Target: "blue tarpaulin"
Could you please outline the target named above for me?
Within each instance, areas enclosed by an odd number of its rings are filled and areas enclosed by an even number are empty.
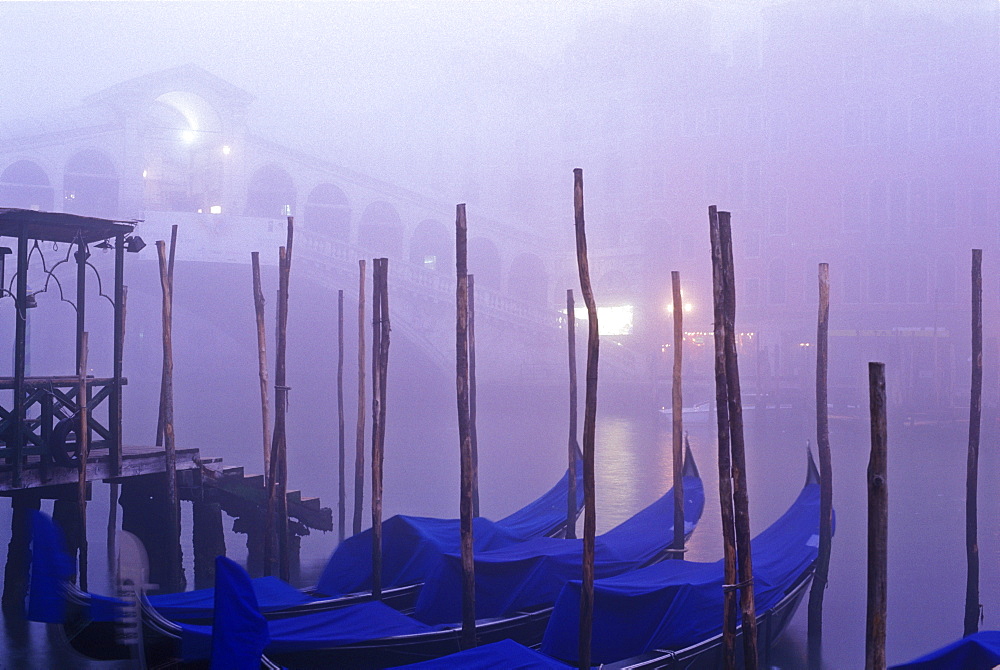
[[[670,560],[622,575],[595,581],[592,651],[592,663],[604,663],[624,659],[657,649],[682,649],[721,633],[721,613],[723,606],[723,564]],[[787,590],[815,561],[818,551],[819,513],[819,487],[810,458],[810,477],[802,491],[787,512],[752,542],[756,611],[762,612],[772,607],[783,598]],[[568,582],[559,595],[541,647],[545,654],[571,662],[577,660],[581,581]]]
[[[424,580],[443,554],[460,551],[460,533],[459,520],[397,515],[383,522],[383,552],[382,587],[389,588],[417,583]],[[474,519],[475,552],[486,551],[519,543],[543,534],[565,520],[567,512],[568,471],[557,484],[539,499],[500,521],[492,522],[484,518]],[[332,555],[317,585],[317,592],[332,596],[372,590],[372,541],[370,528],[345,540]],[[577,510],[581,506],[583,496],[582,465],[577,458]]]
[[[891,670],[990,670],[1000,664],[1000,631],[982,631],[963,638],[942,648],[907,663],[892,666]]]
[[[32,536],[31,568],[27,614],[28,620],[50,623],[61,623],[65,617],[66,602],[63,590],[63,582],[73,577],[73,561],[65,551],[61,532],[49,516],[41,512],[34,511],[31,520]]]
[[[505,640],[463,651],[436,659],[399,667],[415,670],[571,670],[571,667],[511,640]]]
[[[526,542],[493,551],[477,552],[475,556],[476,618],[502,617],[524,609],[552,604],[565,582],[581,575],[582,540],[537,538]],[[599,578],[633,570],[656,559],[673,542],[673,489],[631,518],[597,538],[595,545],[595,576]],[[454,553],[443,556],[425,582],[417,602],[415,617],[427,623],[440,623],[461,620],[461,600],[462,568],[460,554]],[[683,481],[685,504],[685,532],[690,534],[701,515],[704,503],[702,481],[696,476],[684,476]]]
[[[208,588],[186,592],[149,596],[148,600],[160,614],[169,619],[181,620],[186,619],[208,619],[212,617],[215,598],[214,588]],[[252,589],[258,603],[265,603],[260,608],[261,612],[276,611],[300,605],[313,600],[310,596],[275,577],[263,577],[252,580]]]
[[[268,624],[259,610],[249,576],[241,566],[223,556],[218,556],[215,562],[216,573],[215,582],[215,601],[211,646],[211,670],[259,670],[262,652],[269,642]]]

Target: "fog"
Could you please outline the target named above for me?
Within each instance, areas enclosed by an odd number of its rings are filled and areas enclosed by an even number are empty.
[[[831,264],[830,412],[835,418],[835,466],[848,474],[836,486],[844,553],[835,554],[829,606],[852,642],[828,653],[829,668],[856,666],[864,636],[856,624],[864,535],[861,479],[867,445],[867,360],[886,362],[892,431],[945,475],[933,483],[921,467],[895,460],[901,478],[932,496],[930,523],[957,543],[970,376],[970,248],[984,249],[984,429],[994,436],[1000,399],[996,222],[1000,209],[1000,6],[994,1],[705,0],[700,2],[0,2],[0,206],[32,207],[39,192],[55,211],[74,211],[69,154],[98,148],[118,170],[112,199],[80,213],[135,219],[149,247],[127,260],[126,443],[151,444],[160,371],[160,288],[152,242],[180,224],[174,320],[177,441],[255,472],[261,467],[256,345],[247,250],[263,256],[268,338],[272,338],[277,246],[284,242],[283,213],[294,214],[301,241],[291,276],[289,485],[334,506],[336,288],[345,291],[347,445],[352,451],[356,394],[357,258],[390,257],[390,346],[386,512],[457,516],[458,458],[454,387],[454,204],[468,203],[470,240],[470,265],[481,301],[477,325],[484,510],[506,513],[531,499],[562,468],[567,410],[565,289],[579,290],[573,233],[572,168],[584,168],[590,269],[604,320],[598,448],[602,530],[629,515],[661,491],[669,476],[669,409],[672,353],[669,271],[679,269],[684,290],[685,406],[707,403],[713,395],[708,205],[732,212],[743,389],[746,403],[770,404],[781,417],[752,425],[750,442],[755,529],[779,515],[800,479],[774,487],[773,462],[796,458],[814,431],[817,265]],[[185,198],[173,201],[151,188],[157,143],[130,145],[132,137],[178,117],[163,104],[147,127],[118,96],[126,83],[174,77],[223,90],[218,107],[233,163],[221,187],[197,192],[198,160],[184,163]],[[71,311],[51,292],[32,313],[31,374],[68,374],[72,365]],[[923,612],[890,611],[890,662],[901,662],[959,635],[957,626],[937,632],[913,585],[896,582],[898,601]],[[110,367],[110,310],[91,287],[89,320],[95,375]],[[899,545],[911,550],[935,543],[920,527],[923,501],[912,491],[896,503]],[[343,221],[310,215],[314,187],[330,183],[348,192]],[[316,533],[303,541],[304,574],[328,554],[334,536]],[[711,431],[691,428],[703,473],[715,469]],[[13,341],[10,300],[0,302],[0,342]],[[120,135],[73,134],[94,115]],[[714,561],[719,544],[696,536],[693,557]],[[12,167],[25,161],[41,167],[41,181],[21,180]],[[954,576],[963,568],[956,548],[953,565],[931,556],[932,569]],[[944,610],[958,617],[957,593],[933,593]],[[989,519],[984,555],[995,556],[996,520]],[[895,557],[896,577],[926,579]],[[112,256],[95,253],[94,265],[109,278]],[[230,552],[240,558],[246,537],[229,533]],[[293,183],[290,196],[268,190],[283,176]],[[581,371],[587,324],[576,321]],[[386,202],[396,219],[369,214]],[[3,355],[0,375],[12,375],[10,357]],[[208,206],[227,208],[213,220]]]

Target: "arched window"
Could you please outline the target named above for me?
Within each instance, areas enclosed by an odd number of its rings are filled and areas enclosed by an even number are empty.
[[[427,219],[419,223],[414,230],[410,243],[410,263],[422,266],[426,269],[442,272],[448,272],[453,265],[453,242],[449,237],[449,231],[443,224],[436,220]]]
[[[524,253],[514,258],[511,264],[507,285],[510,296],[542,307],[547,304],[548,290],[548,275],[540,258],[534,254]]]
[[[305,204],[304,223],[315,231],[345,241],[350,239],[350,224],[351,210],[346,196],[341,189],[331,183],[324,183],[318,185],[311,191]]]
[[[269,164],[257,170],[248,183],[246,211],[248,216],[271,218],[281,218],[295,214],[296,191],[293,181],[285,170],[274,164]]]
[[[119,181],[117,173],[111,160],[103,153],[93,148],[75,153],[67,163],[65,170],[63,195],[65,212],[100,217],[115,217],[118,211]]]
[[[382,201],[376,201],[367,206],[362,214],[359,224],[359,245],[379,257],[398,258],[402,257],[403,241],[403,233],[399,215],[394,207],[390,203]]]
[[[8,207],[46,211],[52,209],[53,201],[53,190],[46,174],[42,168],[32,161],[20,160],[10,165],[0,173],[0,207]]]
[[[500,290],[502,286],[501,279],[501,268],[499,252],[493,242],[485,238],[478,237],[468,240],[468,272],[475,275],[477,286],[487,287],[494,290]]]

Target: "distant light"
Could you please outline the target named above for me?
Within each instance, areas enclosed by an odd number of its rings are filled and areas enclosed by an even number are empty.
[[[148,171],[144,169],[142,173],[142,177],[145,179],[148,175]]]
[[[424,260],[424,267],[431,270],[436,269],[436,262],[437,258],[436,255],[425,255]]]
[[[684,308],[684,312],[689,313],[693,310],[693,306],[692,303],[688,302],[684,303],[683,310]]]
[[[627,335],[631,334],[633,327],[634,306],[630,305],[608,307],[598,307],[597,311],[599,331],[600,335],[612,336]],[[575,307],[574,311],[576,319],[583,320],[589,319],[586,307]]]
[[[201,214],[202,212],[203,214],[203,209],[201,208],[200,207],[197,211],[197,213]]]
[[[798,345],[801,347],[809,347],[811,346],[810,343],[806,342],[803,342]]]
[[[209,210],[211,214],[220,214],[222,213],[222,209],[221,205],[212,205]]]
[[[222,153],[227,156],[230,155],[231,151],[231,147],[228,145],[224,145],[222,148]]]
[[[193,130],[184,130],[181,134],[183,141],[187,144],[191,144],[195,142],[196,136],[196,132]]]

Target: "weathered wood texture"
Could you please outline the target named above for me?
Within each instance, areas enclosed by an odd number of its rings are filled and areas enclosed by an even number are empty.
[[[457,406],[460,446],[460,533],[462,568],[462,623],[461,646],[466,649],[476,646],[475,615],[475,571],[473,547],[474,488],[471,437],[471,415],[469,385],[469,280],[467,269],[467,225],[465,205],[460,203],[456,208],[456,378]]]
[[[866,670],[884,670],[886,666],[885,645],[886,634],[887,588],[888,500],[887,467],[887,432],[885,367],[883,363],[869,362],[870,419],[871,427],[871,450],[867,473],[868,509],[867,588],[866,613]]]
[[[480,508],[478,470],[478,441],[476,425],[477,417],[476,357],[475,320],[475,300],[474,275],[468,274],[468,343],[469,375],[469,413],[472,479],[472,493],[473,517],[480,517]]]
[[[574,171],[574,209],[577,261],[582,295],[588,311],[588,339],[583,440],[584,495],[585,502],[583,556],[583,585],[581,595],[581,608],[579,650],[579,668],[590,668],[594,587],[594,557],[596,533],[595,456],[595,441],[599,348],[599,330],[597,309],[590,278],[585,227],[583,181],[583,170],[577,167]]]
[[[365,308],[365,287],[366,261],[362,259],[359,264],[358,333],[358,377],[357,388],[358,398],[356,431],[353,526],[353,534],[361,533],[364,493],[364,465],[365,461],[364,450],[365,424]]]
[[[972,287],[971,310],[972,358],[969,430],[967,463],[966,510],[966,535],[967,577],[964,622],[964,636],[978,632],[981,609],[979,589],[980,569],[979,561],[977,500],[978,494],[978,466],[980,442],[983,364],[982,267],[982,249],[972,249]]]
[[[742,618],[742,635],[744,654],[744,669],[755,670],[759,664],[757,645],[757,627],[753,580],[751,537],[743,424],[735,325],[736,309],[735,272],[733,257],[731,229],[729,212],[718,212],[725,298],[724,320],[725,332],[726,373],[729,409],[731,461],[733,485],[733,504],[736,536],[737,562],[740,584],[740,603]]]
[[[819,548],[808,607],[808,631],[811,647],[811,656],[818,660],[822,630],[823,597],[827,586],[832,542],[833,514],[832,459],[829,435],[828,410],[828,350],[830,289],[829,284],[829,264],[820,262],[818,269],[818,311],[816,353],[816,412],[817,446],[820,470],[820,527]]]
[[[177,465],[173,418],[173,390],[172,323],[172,291],[164,240],[156,241],[159,264],[162,299],[162,328],[163,370],[164,390],[161,396],[161,412],[163,427],[167,515],[166,537],[177,545],[176,556],[167,563],[170,570],[168,584],[179,584],[183,581],[182,568],[179,558],[180,548],[180,514],[176,475]]]
[[[719,487],[724,551],[724,577],[725,585],[722,617],[723,625],[723,667],[732,670],[736,667],[735,644],[736,636],[737,604],[734,586],[737,581],[735,527],[733,503],[730,446],[730,432],[725,345],[725,291],[723,267],[723,255],[720,237],[718,212],[715,206],[710,206],[709,214],[711,250],[713,273],[713,284],[716,410],[717,414]]]
[[[268,383],[268,363],[266,349],[265,299],[262,287],[260,269],[259,252],[251,252],[252,268],[252,283],[257,335],[258,373],[260,388],[262,431],[262,437],[264,473],[270,472],[270,409]]]
[[[577,435],[578,419],[578,391],[576,353],[575,322],[575,308],[573,290],[567,289],[567,314],[569,377],[569,422],[568,455],[569,490],[567,500],[567,520],[565,538],[572,539],[576,537],[577,499],[576,479],[577,475],[577,462],[576,455],[579,450]]]
[[[673,539],[674,558],[679,559],[683,558],[684,540],[684,495],[682,469],[683,471],[683,421],[682,416],[683,404],[682,381],[683,343],[683,303],[681,290],[680,275],[678,271],[671,271],[673,316],[673,350],[672,391],[672,461],[674,498]]]
[[[165,402],[165,396],[167,383],[166,374],[166,370],[162,370],[161,377],[159,404],[160,410],[158,414],[158,420],[156,430],[155,442],[156,446],[162,446],[164,437],[163,407]],[[167,265],[167,280],[171,290],[171,301],[172,297],[175,257],[178,227],[175,223],[171,228],[171,234]]]
[[[373,414],[372,437],[372,520],[373,562],[373,597],[381,600],[382,582],[382,525],[384,445],[386,409],[386,392],[389,333],[388,296],[387,292],[388,274],[388,259],[381,258],[373,260],[373,323],[372,369],[373,387],[372,410]]]
[[[338,290],[338,352],[337,385],[338,433],[338,540],[342,542],[345,538],[346,526],[346,485],[345,476],[346,464],[345,441],[344,399],[343,386],[344,356],[344,295],[343,290]]]
[[[79,583],[81,590],[88,591],[88,553],[87,530],[87,503],[88,495],[87,464],[89,448],[88,403],[87,371],[89,348],[89,335],[86,331],[82,333],[81,346],[81,355],[78,367],[78,387],[79,409],[77,437],[78,467],[79,465],[77,496],[80,535],[79,548]]]

